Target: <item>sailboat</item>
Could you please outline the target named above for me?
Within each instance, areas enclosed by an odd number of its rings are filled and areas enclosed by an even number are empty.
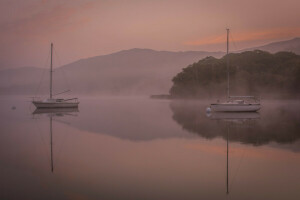
[[[230,96],[229,93],[229,67],[228,63],[229,43],[229,29],[227,29],[227,51],[226,55],[227,63],[227,101],[222,103],[212,103],[208,109],[208,111],[219,112],[255,112],[261,109],[260,101],[255,97],[253,96]]]
[[[50,72],[50,93],[49,98],[42,100],[34,100],[34,98],[32,102],[38,109],[41,108],[74,108],[78,107],[79,102],[77,98],[61,99],[63,98],[53,98],[54,95],[52,93],[52,77],[53,69],[52,71],[53,55],[53,43],[51,43],[51,53]]]

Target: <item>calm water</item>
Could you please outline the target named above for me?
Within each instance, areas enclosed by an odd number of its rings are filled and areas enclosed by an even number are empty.
[[[209,102],[154,100],[143,98],[81,98],[81,103],[78,110],[52,111],[35,111],[26,97],[0,96],[0,128],[0,175],[0,199],[152,199],[158,200],[169,199],[234,199],[253,200],[300,199],[300,101],[263,101],[263,108],[260,113],[220,114],[206,115],[205,109]]]

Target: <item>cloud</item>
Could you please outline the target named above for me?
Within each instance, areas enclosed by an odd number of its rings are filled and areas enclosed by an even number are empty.
[[[20,5],[25,7],[23,13],[18,13],[18,17],[12,21],[7,21],[0,24],[0,38],[2,38],[1,42],[6,42],[10,40],[14,40],[21,36],[23,39],[27,37],[37,37],[46,34],[46,35],[52,32],[59,31],[66,29],[66,28],[84,20],[76,18],[76,14],[81,12],[92,7],[93,5],[93,1],[89,1],[85,2],[81,0],[76,0],[67,4],[68,1],[38,1],[32,2],[27,5]],[[15,11],[18,11],[17,7]]]
[[[300,27],[296,27],[294,28],[280,28],[268,30],[255,31],[249,32],[243,32],[231,34],[231,37],[234,36],[232,39],[236,42],[261,41],[279,39],[292,37],[296,37],[300,35]],[[224,34],[205,38],[194,40],[187,41],[183,43],[184,45],[195,46],[208,45],[217,44],[221,44],[226,42],[226,34],[224,29]]]
[[[93,7],[96,2],[89,0],[53,0],[49,1],[39,0],[32,0],[20,1],[12,0],[10,1],[0,1],[0,68],[6,68],[27,65],[31,66],[34,65],[38,66],[45,62],[42,60],[47,52],[45,46],[51,42],[55,43],[62,40],[70,44],[66,45],[69,49],[73,41],[68,40],[68,38],[72,37],[74,32],[82,29],[91,20],[87,14]],[[68,56],[64,56],[65,62],[69,62],[75,58],[65,58]]]

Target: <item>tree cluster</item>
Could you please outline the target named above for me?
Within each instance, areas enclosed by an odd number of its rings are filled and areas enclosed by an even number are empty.
[[[256,50],[254,51],[248,51],[240,53],[231,53],[219,59],[212,57],[207,57],[186,67],[172,79],[173,85],[170,90],[170,96],[187,98],[196,97],[226,96],[227,80],[227,69],[229,72],[230,95],[256,95],[273,94],[293,96],[298,96],[300,92],[300,56],[290,52],[280,52],[273,54],[264,51]]]

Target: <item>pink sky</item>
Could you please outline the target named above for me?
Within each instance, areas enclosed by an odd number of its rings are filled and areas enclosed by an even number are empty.
[[[50,42],[54,43],[56,51],[59,55],[59,60],[55,65],[62,65],[83,58],[106,54],[130,48],[148,48],[158,50],[180,51],[189,50],[225,51],[225,30],[227,26],[231,29],[232,37],[235,41],[234,50],[261,45],[271,42],[300,37],[300,11],[300,0],[294,0],[277,1],[271,0],[254,0],[250,1],[236,0],[153,0],[129,0],[125,1],[111,0],[28,0],[24,1],[18,0],[0,0],[0,69],[6,68],[28,66],[44,66],[49,52]]]

